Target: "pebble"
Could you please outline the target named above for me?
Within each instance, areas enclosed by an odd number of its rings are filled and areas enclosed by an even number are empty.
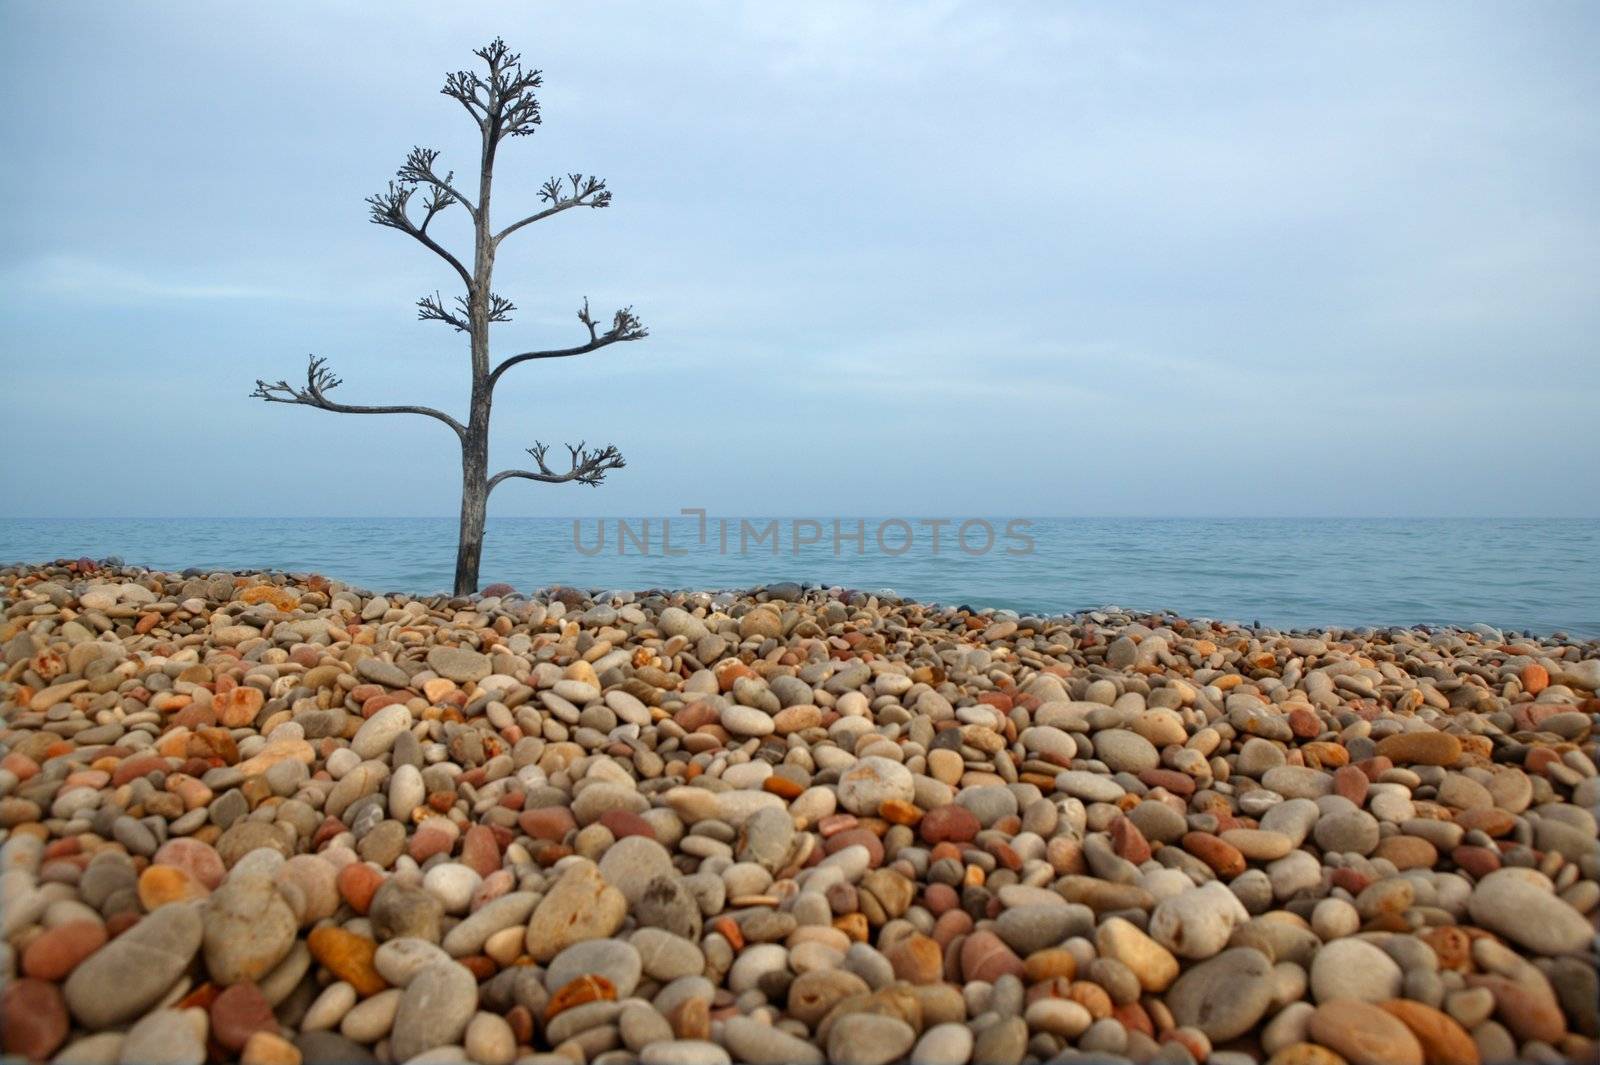
[[[810,1043],[782,1030],[747,1017],[731,1017],[723,1022],[721,1035],[724,1046],[734,1060],[751,1065],[822,1065],[825,1060],[822,1051]]]
[[[221,991],[211,1003],[209,1013],[211,1034],[217,1043],[227,1051],[240,1052],[254,1033],[263,1031],[277,1034],[278,1026],[271,1004],[257,985],[251,982],[242,982],[230,986]]]
[[[1551,955],[1573,953],[1592,948],[1595,930],[1591,923],[1541,883],[1518,869],[1502,869],[1486,875],[1474,888],[1468,902],[1469,913],[1480,926],[1497,932],[1536,954]]]
[[[1266,1013],[1272,1002],[1272,968],[1267,956],[1252,948],[1232,948],[1184,972],[1169,991],[1165,999],[1173,1017],[1179,1024],[1196,1028],[1214,1042],[1223,1042],[1236,1037],[1251,1029]]]
[[[467,1026],[464,1037],[464,1048],[469,1059],[482,1065],[507,1065],[515,1059],[517,1047],[516,1033],[508,1022],[498,1014],[480,1011],[473,1016]]]
[[[1399,996],[1402,983],[1401,967],[1379,947],[1360,939],[1344,938],[1326,944],[1316,952],[1309,972],[1309,985],[1316,1002],[1322,1003],[1338,999],[1351,999],[1367,1002],[1382,1002]]]
[[[441,945],[446,953],[457,958],[478,953],[495,934],[509,929],[524,927],[539,899],[531,892],[514,892],[488,901],[454,926],[444,935]]]
[[[618,1031],[625,1046],[636,1051],[655,1043],[668,1042],[674,1038],[673,1028],[664,1016],[653,1007],[638,1001],[631,1001],[624,1004],[617,1018]],[[736,1018],[729,1018],[730,1022]]]
[[[1380,1003],[1380,1008],[1400,1020],[1421,1046],[1425,1062],[1461,1062],[1470,1065],[1478,1060],[1478,1052],[1469,1032],[1459,1023],[1444,1013],[1423,1003],[1402,999]]]
[[[388,984],[402,988],[408,985],[419,970],[435,963],[452,959],[437,945],[425,940],[416,938],[399,938],[390,940],[380,945],[373,956],[373,966]]]
[[[1119,730],[1105,730],[1094,734],[1095,756],[1104,763],[1114,772],[1125,772],[1136,774],[1155,768],[1159,763],[1160,753],[1149,740],[1135,732]]]
[[[896,1017],[866,1013],[851,1013],[839,1018],[832,1026],[828,1039],[827,1060],[835,1065],[887,1065],[911,1050],[917,1034],[910,1024]]]
[[[141,1016],[162,999],[187,968],[202,944],[203,922],[196,904],[164,906],[144,917],[77,966],[62,987],[73,1017],[86,1028],[96,1030],[126,1023]]]
[[[115,1063],[131,1053],[189,1061],[224,1055],[257,1065],[326,1061],[564,1061],[1017,1063],[1080,1054],[1169,1063],[1547,1060],[1594,1057],[1600,846],[1595,845],[1597,644],[1480,629],[1275,631],[1116,610],[1043,618],[935,607],[840,589],[785,587],[744,594],[542,592],[471,597],[378,596],[315,576],[151,572],[83,561],[0,570],[0,897],[11,977],[0,997],[7,1054]]]
[[[598,869],[591,863],[582,863],[572,867],[560,877],[534,910],[526,934],[527,951],[536,961],[547,962],[571,944],[585,940],[609,937],[621,927],[627,910],[627,901],[620,891],[605,882]]]
[[[428,667],[449,680],[464,684],[480,681],[487,677],[492,669],[490,656],[466,648],[438,646],[429,649],[426,659]]]
[[[642,972],[642,961],[638,950],[628,942],[608,939],[596,939],[573,944],[554,957],[546,968],[544,981],[547,991],[555,992],[582,976],[600,976],[610,983],[619,999],[628,998],[639,983]]]
[[[996,1065],[1019,1065],[1026,1050],[1028,1035],[1028,1024],[1022,1017],[1009,1016],[998,1019],[977,1032],[974,1048],[974,1061]]]
[[[270,877],[262,875],[233,876],[208,899],[203,908],[203,944],[206,967],[213,980],[222,985],[261,979],[286,957],[295,944],[299,922]]]
[[[680,1039],[649,1044],[639,1051],[639,1065],[731,1065],[731,1058],[727,1051],[716,1043],[698,1039]]]
[[[6,1054],[33,1060],[48,1059],[67,1037],[71,1025],[58,985],[39,979],[23,979],[10,982],[0,993],[0,1042]]]
[[[1318,1043],[1332,1050],[1352,1065],[1424,1065],[1423,1049],[1409,1028],[1399,1019],[1370,1003],[1351,999],[1340,999],[1319,1005],[1307,1021],[1307,1034]]]
[[[1150,938],[1174,954],[1191,959],[1207,959],[1219,953],[1227,944],[1234,928],[1247,922],[1250,916],[1235,894],[1218,881],[1212,881],[1198,888],[1184,891],[1157,904],[1150,917],[1148,930]]]
[[[1095,942],[1100,957],[1112,959],[1125,965],[1138,981],[1140,987],[1147,992],[1160,992],[1166,990],[1178,976],[1180,968],[1177,958],[1167,949],[1124,918],[1110,917],[1101,923],[1096,931]]]
[[[474,1015],[478,1002],[477,981],[468,969],[452,960],[429,965],[418,971],[406,987],[398,1002],[391,1037],[391,1047],[397,1059],[405,1061],[433,1048],[458,1043]]]
[[[404,704],[393,704],[377,711],[362,724],[351,741],[351,751],[361,759],[374,759],[386,754],[394,744],[399,734],[412,726],[412,714]]]
[[[22,954],[21,965],[24,974],[37,979],[58,982],[64,979],[86,958],[106,943],[107,935],[104,925],[96,920],[75,920],[50,928],[28,945]]]
[[[692,941],[658,928],[641,928],[631,935],[630,941],[640,957],[642,972],[652,979],[666,984],[681,977],[700,975],[704,970],[705,962],[704,955],[699,945]]]
[[[313,930],[306,941],[309,951],[319,964],[331,974],[347,984],[361,996],[368,997],[385,989],[389,984],[377,971],[375,957],[379,948],[375,941],[344,928],[325,926]]]
[[[862,815],[876,814],[884,802],[892,800],[909,803],[915,799],[915,787],[913,775],[901,764],[885,757],[871,756],[862,759],[839,777],[837,788],[839,805],[851,813]]]
[[[974,1046],[974,1037],[971,1029],[966,1024],[951,1022],[930,1026],[918,1040],[910,1055],[910,1065],[967,1065],[971,1058]]]
[[[147,1065],[154,1062],[163,1065],[204,1065],[206,1058],[205,1036],[207,1023],[204,1011],[196,1009],[160,1009],[144,1016],[129,1029],[120,1047],[118,1060],[123,1065]]]

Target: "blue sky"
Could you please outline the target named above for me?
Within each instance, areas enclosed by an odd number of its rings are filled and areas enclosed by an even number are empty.
[[[413,143],[438,147],[458,173],[472,169],[475,131],[438,85],[496,33],[545,71],[544,128],[502,154],[495,205],[508,222],[547,176],[580,169],[607,177],[616,203],[528,227],[501,248],[496,286],[522,309],[495,337],[501,353],[577,342],[576,306],[633,304],[654,335],[588,358],[522,366],[497,391],[493,461],[511,466],[534,439],[618,444],[630,462],[601,489],[510,482],[495,492],[494,514],[835,513],[1134,515],[1600,515],[1600,252],[1599,10],[1583,4],[785,4],[52,4],[0,1],[0,131],[9,157],[8,208],[0,213],[0,339],[9,457],[0,467],[0,515],[452,514],[460,475],[453,437],[425,418],[340,416],[246,399],[255,377],[295,377],[312,351],[329,357],[347,402],[465,405],[465,342],[442,325],[414,321],[415,299],[451,282],[447,267],[401,235],[366,223],[362,197],[381,188]]]

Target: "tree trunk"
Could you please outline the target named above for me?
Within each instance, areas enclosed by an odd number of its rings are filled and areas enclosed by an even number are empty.
[[[454,582],[454,595],[470,595],[477,592],[484,536],[488,493],[487,482],[487,434],[482,427],[473,424],[462,444],[462,485],[460,509],[458,546]]]
[[[492,387],[490,383],[489,340],[489,309],[494,252],[489,213],[495,142],[492,130],[485,128],[480,169],[479,198],[476,217],[473,279],[468,291],[469,338],[473,376],[470,416],[462,442],[462,462],[463,478],[458,548],[454,593],[459,596],[477,593],[489,490],[487,474]]]

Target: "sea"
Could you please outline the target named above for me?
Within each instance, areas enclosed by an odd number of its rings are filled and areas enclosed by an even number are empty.
[[[1112,606],[1292,629],[1486,625],[1509,632],[1600,638],[1600,519],[742,518],[689,513],[668,518],[490,518],[480,579],[525,591],[566,584],[588,590],[741,589],[783,581],[861,589],[943,604],[1053,615]],[[0,564],[88,556],[165,570],[277,570],[318,573],[367,590],[427,594],[450,588],[455,554],[455,518],[310,518],[0,519]]]

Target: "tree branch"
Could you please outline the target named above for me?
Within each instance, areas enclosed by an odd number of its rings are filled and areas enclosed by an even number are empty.
[[[487,66],[487,77],[475,71],[458,71],[447,75],[442,93],[459,101],[494,144],[507,137],[531,135],[542,122],[539,103],[532,91],[542,87],[542,73],[538,70],[523,70],[519,54],[511,52],[501,39],[497,39],[474,52]]]
[[[468,296],[458,296],[454,298],[455,309],[447,308],[440,294],[437,292],[430,296],[424,296],[417,301],[419,321],[438,321],[450,325],[459,332],[470,332],[471,305]],[[511,313],[516,310],[515,303],[493,292],[488,295],[490,304],[487,313],[487,322],[507,322],[511,320]]]
[[[590,340],[586,343],[570,348],[526,352],[509,357],[500,363],[489,376],[488,385],[491,390],[502,375],[513,366],[529,361],[544,359],[570,357],[590,353],[615,343],[639,340],[648,336],[648,332],[629,306],[615,312],[612,328],[601,334],[589,310],[588,302],[586,298],[577,318],[588,328]]]
[[[437,175],[433,167],[440,154],[437,150],[414,147],[397,172],[397,180],[405,184],[414,185],[425,184],[431,188],[431,195],[425,206],[429,212],[418,229],[424,230],[434,214],[453,203],[460,203],[473,219],[477,217],[477,208],[453,186],[453,171],[449,172],[442,178]]]
[[[626,465],[624,458],[613,444],[601,449],[586,449],[585,444],[567,445],[570,455],[570,469],[558,474],[546,463],[547,445],[537,442],[528,452],[537,463],[537,471],[510,469],[499,472],[488,480],[487,487],[490,492],[501,481],[512,478],[521,478],[547,483],[575,482],[597,487],[609,471],[622,468]]]
[[[566,185],[558,178],[552,177],[540,188],[539,199],[550,206],[510,225],[493,238],[496,245],[506,237],[523,227],[574,207],[582,206],[600,210],[610,205],[613,195],[607,188],[604,180],[594,176],[572,173],[566,177],[571,186],[571,194],[565,194]]]
[[[302,387],[294,386],[283,380],[271,384],[259,378],[251,397],[270,402],[309,406],[337,413],[354,414],[419,414],[441,421],[462,437],[465,433],[465,427],[451,416],[441,411],[423,406],[403,405],[361,406],[334,402],[327,397],[327,393],[343,382],[326,367],[326,358],[312,355],[309,360],[306,384]]]
[[[445,306],[441,295],[437,292],[430,296],[424,296],[417,301],[419,321],[439,321],[449,325],[460,332],[470,332],[470,323],[467,317],[467,302],[465,297],[457,296],[454,303],[460,308],[460,313]]]
[[[416,187],[390,181],[385,191],[369,196],[366,200],[370,210],[369,222],[396,229],[413,237],[452,266],[470,290],[472,286],[472,275],[457,258],[412,221],[407,212],[407,205]],[[435,200],[430,200],[423,226],[444,206],[433,206]]]

